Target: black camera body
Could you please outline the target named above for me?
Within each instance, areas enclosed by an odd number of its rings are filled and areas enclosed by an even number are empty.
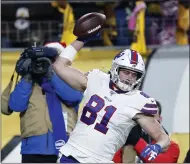
[[[32,74],[33,74],[41,76],[45,75],[48,71],[48,69],[50,65],[50,63],[46,61],[32,61],[31,66],[31,70]]]
[[[42,61],[40,61],[36,60],[42,58],[44,54],[44,50],[43,47],[31,47],[26,50],[27,52],[28,58],[31,58],[31,70],[32,74],[36,75],[37,76],[41,76],[45,75],[48,71],[48,69],[51,63],[48,62],[44,60]]]
[[[25,49],[21,56],[17,62],[16,69],[17,73],[21,75],[21,76],[27,73],[31,73],[35,76],[41,76],[45,75],[48,71],[48,69],[51,64],[55,59],[55,55],[56,57],[58,54],[56,50],[48,47],[30,47],[26,49]],[[31,61],[25,65],[27,65],[27,67],[25,70],[25,68],[23,70],[23,66],[24,68],[23,64],[26,60],[27,60]]]

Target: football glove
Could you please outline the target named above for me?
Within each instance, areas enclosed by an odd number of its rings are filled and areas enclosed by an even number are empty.
[[[150,161],[155,159],[162,151],[162,149],[160,145],[156,144],[149,144],[151,145],[147,145],[143,151],[141,152],[140,156],[142,156],[144,158],[148,157],[149,162]]]

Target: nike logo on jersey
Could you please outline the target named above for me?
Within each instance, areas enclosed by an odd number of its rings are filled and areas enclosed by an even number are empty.
[[[106,96],[103,97],[108,101],[111,102],[113,101]]]
[[[110,90],[110,94],[112,97],[112,95],[117,93],[112,90]]]

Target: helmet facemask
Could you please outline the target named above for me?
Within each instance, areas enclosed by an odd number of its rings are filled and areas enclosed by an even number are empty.
[[[110,71],[111,75],[111,79],[116,86],[123,91],[131,91],[139,88],[140,86],[145,73],[140,71],[135,68],[125,66],[121,66],[116,63],[113,63],[112,68]],[[136,82],[130,83],[131,78],[127,81],[121,81],[120,76],[119,78],[119,73],[121,69],[125,69],[137,73],[137,79],[134,81]]]

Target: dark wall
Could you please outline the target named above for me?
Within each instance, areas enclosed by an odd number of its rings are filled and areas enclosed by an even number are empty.
[[[15,19],[16,12],[17,8],[22,7],[27,7],[29,9],[30,17],[31,20],[60,20],[62,17],[60,13],[56,9],[51,6],[51,4],[45,3],[43,4],[2,4],[1,7],[1,20],[4,21],[14,21]]]
[[[17,8],[22,7],[26,7],[29,9],[30,15],[30,19],[33,20],[62,20],[62,14],[59,13],[56,8],[52,7],[50,3],[38,3],[36,4],[2,4],[1,7],[1,20],[4,21],[14,21]],[[71,3],[71,5],[73,8],[74,14],[76,19],[85,14],[91,12],[96,12],[100,9],[99,8],[95,3]]]

